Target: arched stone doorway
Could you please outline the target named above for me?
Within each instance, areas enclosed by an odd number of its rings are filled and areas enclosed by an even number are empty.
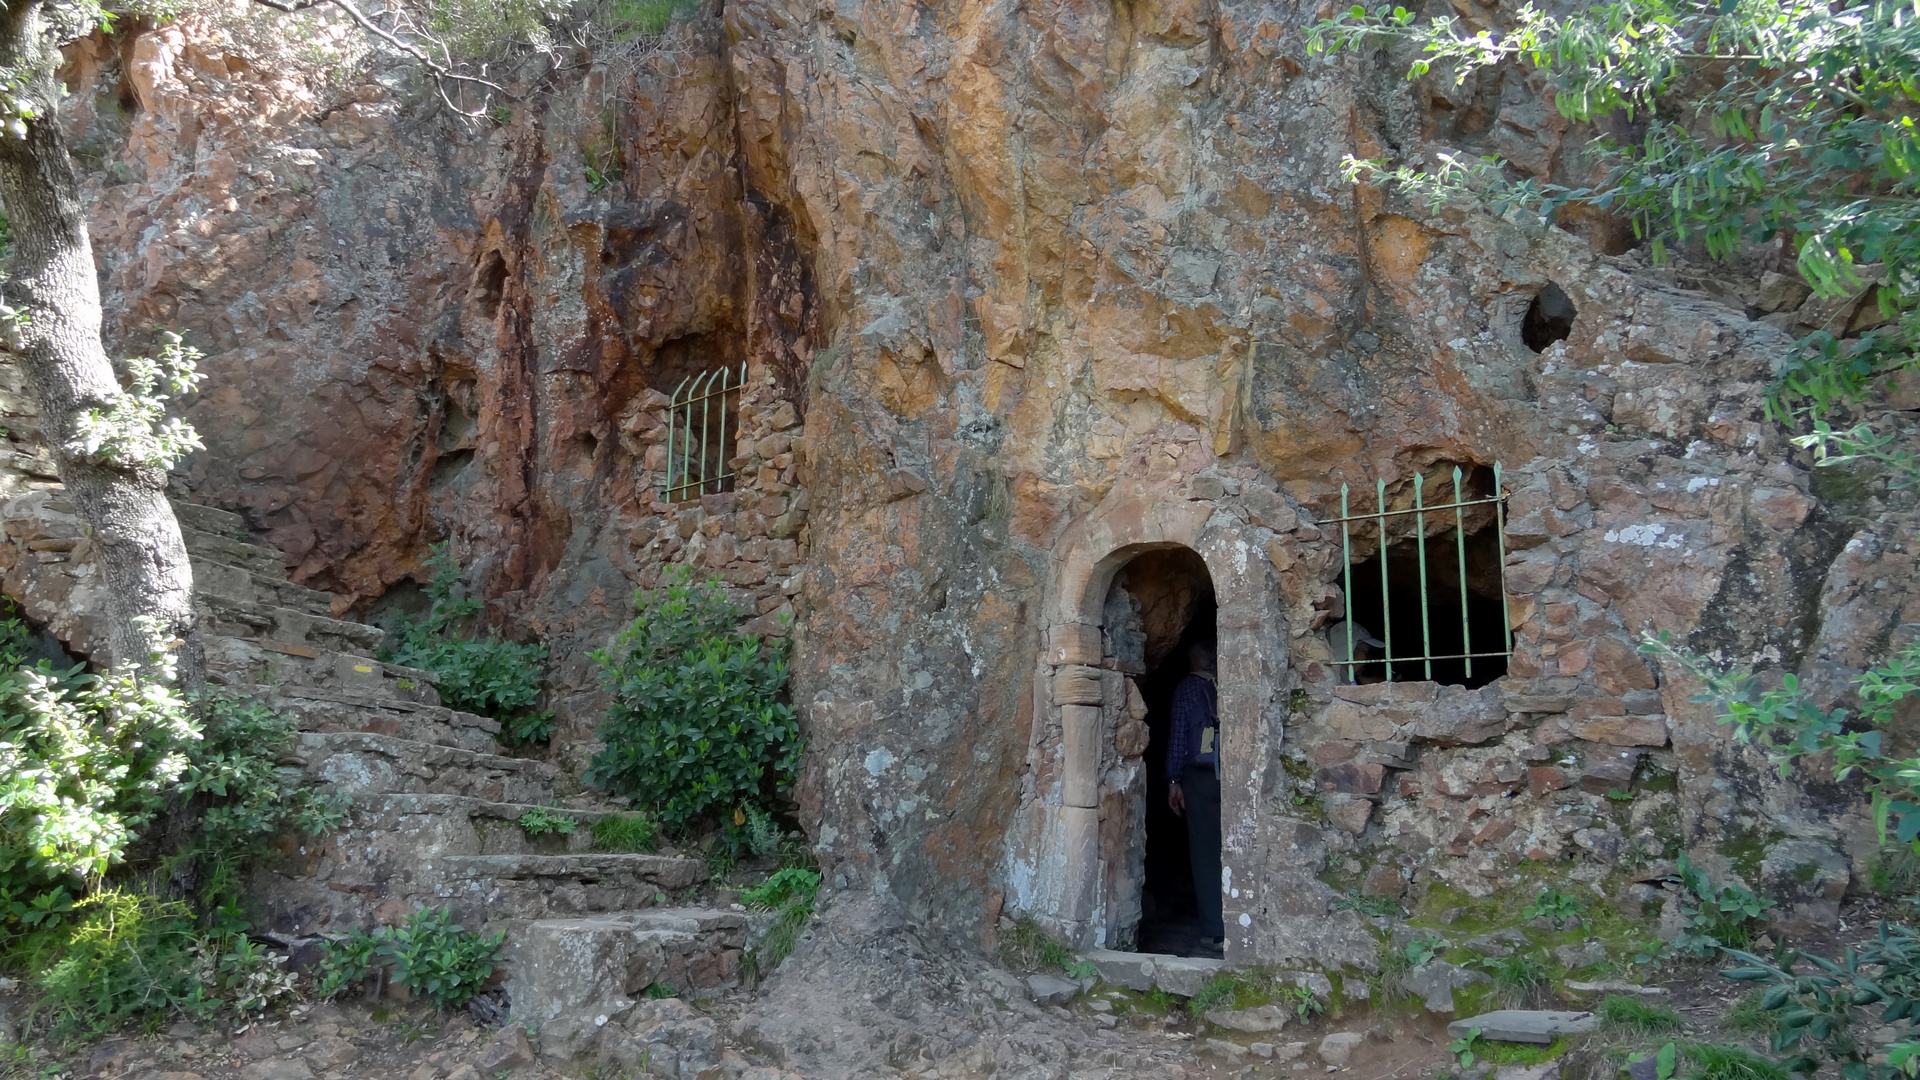
[[[1251,957],[1260,803],[1282,781],[1277,761],[1286,712],[1286,630],[1275,572],[1263,546],[1274,534],[1252,525],[1238,498],[1219,481],[1195,481],[1180,489],[1123,482],[1093,511],[1070,527],[1057,546],[1054,579],[1044,617],[1044,647],[1036,670],[1034,727],[1027,784],[1008,843],[1008,908],[1037,917],[1079,948],[1122,946],[1139,917],[1136,829],[1143,829],[1146,738],[1135,724],[1144,719],[1144,702],[1108,650],[1106,605],[1117,575],[1142,554],[1185,548],[1203,562],[1215,595],[1221,753],[1222,869],[1228,962]]]
[[[1218,872],[1196,870],[1190,843],[1190,818],[1170,809],[1167,752],[1173,725],[1173,698],[1178,685],[1190,674],[1189,651],[1194,646],[1217,647],[1217,600],[1206,562],[1190,548],[1177,547],[1141,552],[1117,571],[1103,607],[1103,665],[1123,673],[1132,684],[1115,740],[1120,755],[1140,749],[1141,723],[1146,727],[1139,782],[1126,791],[1105,794],[1101,820],[1107,895],[1113,897],[1108,919],[1111,948],[1187,956],[1205,955],[1213,934],[1203,933],[1196,881],[1213,882]]]

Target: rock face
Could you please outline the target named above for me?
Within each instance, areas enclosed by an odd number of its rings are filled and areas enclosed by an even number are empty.
[[[733,0],[703,5],[674,50],[617,79],[602,68],[555,76],[495,129],[458,131],[390,80],[331,85],[256,61],[259,31],[208,17],[75,51],[76,130],[102,163],[93,180],[95,238],[124,348],[157,321],[193,331],[211,380],[189,413],[208,439],[185,481],[194,499],[239,510],[283,551],[296,581],[336,589],[357,614],[399,603],[429,541],[450,535],[505,626],[553,643],[562,763],[579,762],[597,705],[588,658],[626,616],[626,594],[677,562],[725,576],[763,621],[795,613],[794,694],[810,745],[799,797],[831,890],[874,894],[930,936],[981,941],[1005,914],[1032,914],[1083,946],[1128,947],[1137,915],[1145,776],[1133,666],[1167,650],[1164,610],[1196,606],[1203,589],[1110,588],[1141,552],[1195,552],[1217,605],[1229,962],[1374,964],[1376,946],[1358,914],[1330,907],[1349,887],[1384,896],[1437,881],[1483,896],[1520,860],[1567,860],[1595,874],[1691,848],[1717,876],[1780,882],[1795,918],[1826,919],[1872,833],[1847,791],[1781,784],[1699,704],[1688,679],[1638,656],[1638,635],[1662,628],[1726,661],[1794,667],[1830,697],[1919,611],[1912,499],[1812,471],[1757,403],[1787,336],[1621,251],[1607,223],[1569,231],[1412,203],[1340,180],[1340,157],[1458,145],[1563,177],[1565,128],[1517,74],[1405,84],[1393,67],[1304,53],[1315,6],[1267,0],[901,4]],[[1455,466],[1489,499],[1496,463],[1505,501],[1501,544],[1488,502],[1464,510],[1461,529],[1486,542],[1435,573],[1435,587],[1487,598],[1473,647],[1513,635],[1503,676],[1345,685],[1347,565],[1408,566],[1410,548],[1341,513],[1412,508],[1416,476],[1429,498],[1451,497]],[[675,505],[657,496],[661,398],[688,374],[746,364],[733,492]],[[1552,282],[1576,309],[1562,340],[1523,341],[1529,303]],[[1775,286],[1742,302],[1795,319],[1801,298]],[[602,188],[584,170],[613,155],[622,172]],[[1714,855],[1736,838],[1766,865]]]

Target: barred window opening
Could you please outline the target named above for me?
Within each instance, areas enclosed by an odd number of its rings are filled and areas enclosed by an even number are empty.
[[[684,379],[671,396],[667,417],[666,466],[659,483],[668,502],[682,502],[735,489],[735,475],[729,463],[733,456],[729,439],[738,439],[740,394],[746,378],[745,362],[737,367],[722,367]]]
[[[1512,649],[1504,586],[1503,490],[1497,464],[1493,469],[1446,467],[1390,494],[1382,484],[1357,498],[1343,488],[1347,506],[1340,520],[1346,564],[1343,579],[1345,620],[1329,631],[1335,665],[1341,682],[1428,681],[1475,688],[1505,676]],[[1372,507],[1354,506],[1362,499]]]

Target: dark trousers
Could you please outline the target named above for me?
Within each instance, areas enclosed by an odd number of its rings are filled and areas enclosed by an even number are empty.
[[[1222,904],[1220,783],[1214,770],[1204,766],[1188,766],[1181,780],[1190,849],[1190,858],[1203,935],[1215,939],[1224,937]]]

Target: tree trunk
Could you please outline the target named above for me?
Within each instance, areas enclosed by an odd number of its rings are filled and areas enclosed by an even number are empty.
[[[179,524],[165,496],[166,474],[161,467],[103,461],[85,453],[75,441],[77,420],[90,410],[101,408],[121,389],[101,338],[102,315],[98,281],[77,180],[59,121],[58,36],[51,24],[69,13],[34,0],[7,0],[0,16],[0,65],[26,80],[11,94],[0,88],[0,102],[15,94],[33,103],[25,138],[0,130],[0,199],[13,233],[13,256],[6,291],[9,301],[27,317],[8,344],[36,401],[60,479],[90,529],[95,562],[106,577],[112,665],[146,662],[151,653],[190,639],[193,624],[192,575]],[[199,664],[188,660],[181,675],[192,685],[201,682]]]

